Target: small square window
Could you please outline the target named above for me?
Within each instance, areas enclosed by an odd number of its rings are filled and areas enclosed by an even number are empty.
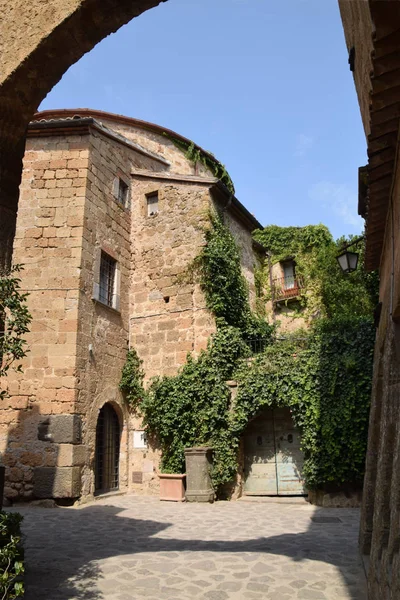
[[[149,194],[146,196],[147,204],[147,216],[152,216],[158,214],[159,211],[158,206],[158,192],[153,193]]]
[[[117,199],[120,204],[124,206],[127,206],[128,200],[128,193],[129,187],[127,183],[119,177],[118,184],[118,194]]]
[[[115,287],[116,261],[105,252],[101,252],[100,272],[99,295],[99,301],[113,308],[113,303]]]

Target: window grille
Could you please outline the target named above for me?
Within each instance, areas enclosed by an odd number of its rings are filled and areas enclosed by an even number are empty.
[[[102,252],[101,255],[100,272],[99,301],[111,307],[113,306],[113,300],[115,285],[115,281],[116,261],[106,253]]]

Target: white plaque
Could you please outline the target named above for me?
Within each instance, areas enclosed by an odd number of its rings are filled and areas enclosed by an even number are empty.
[[[146,432],[142,430],[137,430],[133,432],[133,447],[139,449],[147,449],[147,439]]]

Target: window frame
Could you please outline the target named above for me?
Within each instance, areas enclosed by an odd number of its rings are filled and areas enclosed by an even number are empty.
[[[115,293],[116,269],[117,261],[107,253],[102,250],[100,256],[99,292],[99,301],[103,304],[113,308],[113,298]]]
[[[113,181],[112,190],[112,195],[116,203],[121,207],[125,209],[130,209],[131,191],[130,179],[126,176],[119,172],[118,172]],[[123,198],[121,198],[121,189],[124,189]]]
[[[120,313],[120,267],[118,259],[109,249],[99,248],[95,256],[94,275],[92,300],[99,303],[103,306],[116,311]],[[102,267],[103,259],[107,260],[113,266],[112,283],[106,294],[102,293]]]
[[[123,178],[119,177],[118,180],[117,203],[118,202],[121,206],[126,207],[128,206],[129,192],[129,186]]]
[[[158,190],[156,190],[145,194],[146,200],[146,216],[149,217],[153,217],[159,214],[160,213],[159,206],[159,194]],[[156,202],[157,210],[154,212],[150,213],[149,210],[150,206],[150,202],[149,202],[152,198],[156,198]]]

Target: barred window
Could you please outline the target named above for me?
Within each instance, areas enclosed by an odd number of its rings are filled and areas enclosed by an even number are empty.
[[[113,308],[113,297],[115,290],[116,261],[102,250],[101,254],[100,271],[99,296],[99,300],[103,303]]]

